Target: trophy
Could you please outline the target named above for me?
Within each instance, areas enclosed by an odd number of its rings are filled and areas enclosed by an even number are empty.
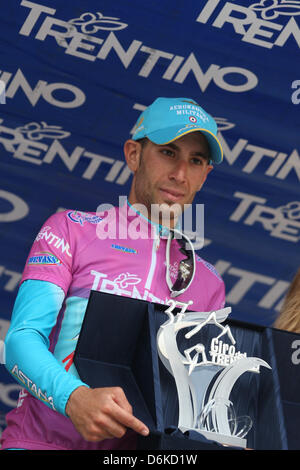
[[[260,367],[271,369],[270,365],[260,358],[254,357],[247,357],[247,354],[236,350],[236,342],[228,325],[224,326],[223,323],[231,311],[230,307],[210,312],[200,312],[186,311],[193,302],[183,303],[171,299],[165,312],[169,319],[161,325],[157,333],[157,347],[160,360],[169,372],[173,375],[177,390],[179,410],[178,427],[181,432],[196,431],[211,440],[230,446],[247,447],[246,437],[252,426],[252,419],[248,416],[237,416],[234,405],[230,399],[232,388],[241,375],[248,371],[257,375],[260,371]],[[196,344],[192,344],[181,352],[179,348],[177,335],[184,329],[189,329],[184,335],[185,340],[196,339]],[[214,330],[219,333],[208,340],[209,345],[197,340],[197,334],[204,334],[209,325],[214,325]],[[173,311],[176,307],[181,309],[176,316]]]

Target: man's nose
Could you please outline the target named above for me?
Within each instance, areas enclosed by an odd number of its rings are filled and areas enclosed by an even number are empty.
[[[175,163],[172,169],[169,174],[170,179],[176,180],[176,182],[181,183],[186,181],[187,177],[188,166],[188,162],[184,161],[185,160],[180,160]]]

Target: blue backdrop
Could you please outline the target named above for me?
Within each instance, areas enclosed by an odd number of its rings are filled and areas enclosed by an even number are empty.
[[[300,72],[298,63],[300,44],[300,1],[270,0],[263,1],[189,0],[146,0],[142,2],[134,0],[90,0],[54,1],[1,0],[0,97],[0,300],[0,340],[5,336],[23,267],[32,242],[47,216],[64,208],[93,211],[103,202],[118,203],[118,195],[127,195],[132,179],[123,159],[123,142],[130,136],[139,113],[158,96],[181,96],[193,98],[216,118],[219,125],[219,137],[224,147],[224,162],[212,172],[195,202],[204,205],[205,227],[205,244],[197,253],[216,266],[225,281],[228,305],[232,307],[231,317],[258,324],[272,325],[289,284],[299,266],[300,212],[299,182],[300,178]],[[2,367],[0,371],[0,428],[4,426],[4,414],[15,404],[19,387]]]

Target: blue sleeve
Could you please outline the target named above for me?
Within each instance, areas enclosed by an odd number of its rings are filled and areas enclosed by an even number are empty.
[[[10,327],[5,338],[5,365],[9,372],[30,392],[51,408],[65,415],[65,407],[71,393],[78,387],[85,384],[73,375],[67,372],[49,350],[49,336],[57,320],[58,313],[64,300],[64,293],[62,289],[54,284],[46,281],[32,280],[27,280],[21,284],[14,306]]]

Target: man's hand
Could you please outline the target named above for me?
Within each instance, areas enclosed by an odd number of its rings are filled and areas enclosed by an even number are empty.
[[[126,433],[127,427],[144,436],[148,435],[149,431],[146,425],[133,416],[132,409],[122,389],[118,387],[92,389],[82,386],[73,391],[69,398],[66,407],[66,413],[69,417],[77,430],[85,440],[95,442],[115,437],[120,439]]]

